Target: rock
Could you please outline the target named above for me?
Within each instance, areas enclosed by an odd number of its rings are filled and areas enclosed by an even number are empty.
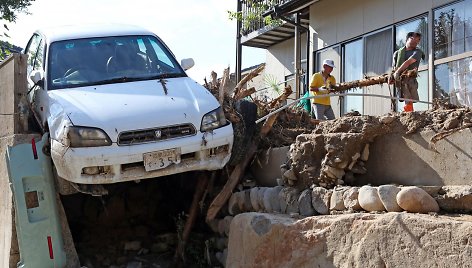
[[[439,208],[438,203],[428,193],[421,189],[415,186],[408,187],[402,187],[400,191],[396,197],[398,205],[403,209],[409,212],[419,213],[438,212]]]
[[[445,211],[452,212],[472,213],[472,186],[468,185],[462,186],[443,186],[441,190],[441,194],[436,197],[436,200],[440,208]]]
[[[365,145],[360,158],[363,161],[367,161],[369,157],[369,143],[368,143]]]
[[[264,193],[263,202],[267,212],[271,213],[273,212],[280,213],[281,211],[280,202],[278,197],[279,193],[283,187],[279,186],[275,186],[277,187],[268,188]]]
[[[231,222],[232,221],[234,217],[232,216],[225,216],[221,222],[223,222],[223,230],[222,234],[227,235],[225,236],[229,236],[229,234]]]
[[[471,267],[472,223],[466,216],[457,217],[391,212],[393,213],[375,214],[358,213],[338,215],[307,217],[302,220],[289,218],[285,215],[280,215],[256,213],[246,213],[237,215],[232,222],[231,230],[238,230],[231,233],[228,242],[228,255],[224,267]],[[258,226],[253,225],[257,220]]]
[[[359,154],[361,153],[355,153],[353,157],[352,155],[352,160],[348,167],[349,170],[351,170],[361,155]]]
[[[141,249],[141,241],[127,241],[129,242],[125,242],[124,246],[124,250],[127,251],[139,251],[137,250]]]
[[[244,211],[254,211],[254,209],[251,203],[250,194],[250,190],[244,190],[243,192],[242,190],[244,201]]]
[[[299,213],[298,200],[299,196],[299,192],[297,189],[290,187],[284,187],[279,193],[279,199],[281,211],[281,213],[289,214],[292,213]]]
[[[315,211],[312,205],[311,190],[309,189],[305,189],[307,190],[302,191],[298,200],[299,208],[300,215],[305,216],[311,216],[315,215]]]
[[[238,192],[232,194],[228,202],[228,211],[230,215],[234,215],[238,214],[242,212],[239,206],[239,194],[237,194]]]
[[[447,119],[444,123],[444,127],[442,127],[446,130],[454,129],[454,128],[458,127],[458,126],[460,122],[461,121],[457,118],[451,118]]]
[[[383,116],[379,119],[381,123],[385,124],[389,124],[393,122],[395,118],[394,116],[386,115],[384,116]]]
[[[312,191],[312,205],[316,212],[317,212],[324,215],[329,214],[330,200],[332,192],[322,187],[314,187]]]
[[[344,207],[343,193],[348,189],[344,187],[335,187],[331,195],[330,204],[330,210],[337,210],[341,211],[346,209],[345,205]]]
[[[289,170],[287,170],[284,174],[283,172],[283,176],[287,178],[288,180],[295,181],[297,180],[297,178],[293,170],[291,169]]]
[[[259,187],[255,187],[250,190],[250,198],[251,204],[254,210],[255,211],[257,212],[263,210],[259,207],[258,196]]]
[[[335,168],[328,165],[325,165],[323,169],[324,172],[330,177],[334,179],[340,179],[344,176],[345,172],[343,169]]]
[[[257,197],[259,204],[259,208],[261,211],[265,211],[264,203],[263,203],[265,191],[269,188],[265,187],[260,187],[258,193]]]
[[[378,194],[383,205],[388,212],[400,212],[404,210],[397,204],[396,197],[398,193],[400,190],[400,188],[393,185],[382,185],[378,187]]]
[[[358,198],[360,206],[365,210],[370,212],[373,211],[384,211],[385,209],[379,197],[377,188],[369,186],[362,186],[359,190]]]
[[[351,187],[343,193],[343,198],[344,206],[349,210],[353,210],[357,211],[362,209],[362,208],[359,203],[358,198],[359,191],[359,187]]]
[[[360,161],[358,161],[351,169],[352,172],[356,174],[364,174],[368,171],[367,170],[364,166],[364,164]]]
[[[236,195],[236,199],[238,204],[239,210],[242,212],[247,212],[246,207],[245,192],[243,191],[238,191],[240,192],[236,192],[232,195]]]

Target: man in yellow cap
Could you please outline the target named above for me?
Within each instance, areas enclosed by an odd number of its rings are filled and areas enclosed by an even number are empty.
[[[312,111],[316,118],[320,120],[331,120],[335,118],[335,116],[330,103],[329,89],[329,85],[333,85],[336,84],[336,79],[330,74],[335,66],[333,59],[325,59],[323,62],[323,69],[320,73],[316,73],[312,76],[312,80],[310,86],[310,90],[314,96],[321,96],[326,95],[326,97],[316,98],[312,99]]]

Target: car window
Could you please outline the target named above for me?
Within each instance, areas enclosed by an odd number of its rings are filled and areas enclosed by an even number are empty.
[[[48,77],[48,88],[52,89],[67,88],[128,81],[137,80],[154,79],[162,77],[172,77],[187,76],[178,64],[170,51],[154,36],[119,36],[117,37],[103,37],[60,41],[52,43],[49,48]]]
[[[25,55],[26,53],[28,57],[27,66],[27,71],[28,77],[33,70],[35,66],[35,61],[39,50],[39,46],[41,42],[41,37],[37,34],[35,34],[30,40],[25,51]],[[42,51],[41,53],[41,58],[42,56]]]

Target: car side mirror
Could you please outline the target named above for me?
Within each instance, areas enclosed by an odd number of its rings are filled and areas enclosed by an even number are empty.
[[[182,67],[185,71],[193,67],[195,64],[194,60],[191,58],[185,58],[187,59],[182,59],[181,61],[181,65]]]
[[[37,85],[41,87],[43,87],[44,81],[43,83],[44,74],[42,70],[36,70],[32,72],[30,76],[31,80],[33,81],[35,85]]]

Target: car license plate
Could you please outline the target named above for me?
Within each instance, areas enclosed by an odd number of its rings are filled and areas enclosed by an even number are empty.
[[[153,152],[145,153],[143,154],[145,170],[147,171],[151,171],[165,168],[172,164],[176,164],[180,163],[181,159],[180,157],[181,153],[180,148],[174,148],[176,149],[171,149]]]

